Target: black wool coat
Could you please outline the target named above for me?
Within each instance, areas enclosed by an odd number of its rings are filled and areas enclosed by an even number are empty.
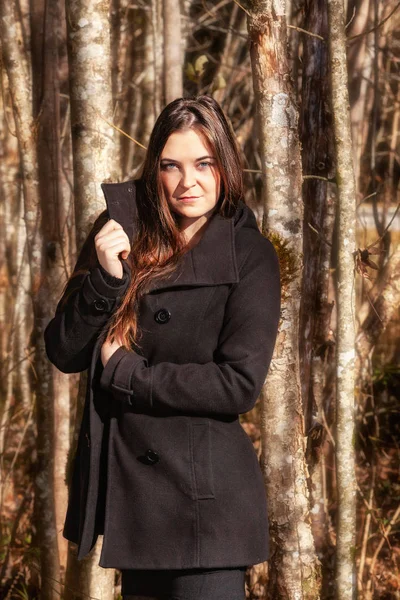
[[[232,219],[214,214],[200,242],[183,256],[172,276],[153,282],[139,304],[139,325],[143,333],[138,352],[119,347],[103,369],[100,353],[108,321],[126,291],[132,273],[123,260],[124,278],[113,278],[98,264],[79,277],[78,288],[59,304],[44,333],[48,358],[65,374],[89,369],[87,392],[69,496],[63,536],[78,544],[78,558],[83,559],[95,544],[98,534],[104,534],[100,566],[124,569],[156,569],[219,568],[257,564],[269,558],[268,515],[262,474],[254,447],[239,422],[239,415],[253,408],[266,376],[275,344],[280,313],[280,277],[278,259],[272,243],[259,232],[253,211],[242,202]],[[103,184],[109,217],[118,221],[133,240],[137,196],[143,192],[139,180],[115,184]]]

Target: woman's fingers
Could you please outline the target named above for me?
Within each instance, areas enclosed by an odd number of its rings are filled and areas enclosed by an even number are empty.
[[[95,237],[95,246],[98,259],[101,265],[111,274],[117,277],[122,277],[122,265],[120,259],[120,254],[123,259],[126,259],[131,250],[129,239],[121,225],[111,218],[102,228]]]
[[[114,246],[119,243],[123,243],[126,247],[130,249],[129,241],[126,235],[122,236],[123,235],[118,235],[114,236],[104,236],[97,241],[96,247],[103,251]]]

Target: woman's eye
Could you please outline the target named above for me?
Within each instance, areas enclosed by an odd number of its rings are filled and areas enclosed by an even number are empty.
[[[161,165],[161,169],[166,170],[171,170],[173,169],[169,167],[175,167],[177,166],[173,163],[166,163]]]
[[[202,162],[200,163],[199,164],[199,165],[202,169],[204,165],[206,167],[208,166],[212,166],[212,163],[208,162]]]

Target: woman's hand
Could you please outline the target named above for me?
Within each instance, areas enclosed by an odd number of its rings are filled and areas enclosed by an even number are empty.
[[[101,359],[103,366],[104,367],[105,367],[108,361],[114,353],[120,347],[124,344],[118,339],[111,343],[107,341],[103,343],[101,350]]]
[[[102,267],[111,275],[118,278],[123,278],[123,270],[119,254],[122,259],[126,259],[131,250],[129,239],[122,226],[111,218],[101,229],[95,237],[95,246],[98,259]]]

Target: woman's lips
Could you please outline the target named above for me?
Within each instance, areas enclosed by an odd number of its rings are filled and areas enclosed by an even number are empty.
[[[189,196],[191,197],[188,197],[178,198],[178,200],[185,203],[186,202],[192,202],[200,197]]]

